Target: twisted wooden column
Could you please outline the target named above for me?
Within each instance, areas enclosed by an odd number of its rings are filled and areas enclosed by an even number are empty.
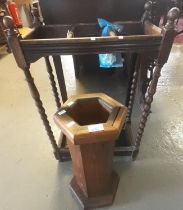
[[[54,96],[57,108],[59,109],[61,106],[60,100],[58,92],[56,85],[55,79],[54,76],[52,67],[50,63],[49,57],[45,57],[45,59],[48,75],[49,73],[50,84],[51,82],[52,89]]]
[[[61,60],[60,56],[56,55],[54,57],[53,55],[53,60],[55,67],[56,72],[58,80],[59,88],[60,88],[60,92],[62,97],[62,101],[64,102],[68,99],[67,94],[65,82],[63,71]]]
[[[57,56],[53,56],[53,60],[56,72],[57,77],[60,90],[60,91],[62,98],[63,103],[68,99],[67,94],[67,92],[65,82],[63,71],[61,60],[60,56],[56,55]],[[61,148],[65,148],[66,144],[66,138],[64,134],[62,138],[62,135],[60,135],[59,141],[61,141],[61,145],[60,146]]]
[[[134,101],[135,97],[136,85],[137,87],[138,72],[136,68],[133,74],[133,77],[131,86],[129,99],[128,104],[128,109],[126,117],[126,123],[130,123],[131,121],[131,117]]]
[[[3,21],[7,29],[7,34],[9,46],[11,47],[12,51],[18,66],[23,70],[27,82],[32,96],[38,109],[40,115],[43,122],[48,135],[50,140],[51,145],[52,145],[55,157],[57,160],[61,160],[61,155],[60,151],[58,147],[54,136],[50,125],[41,100],[40,97],[40,95],[37,89],[33,79],[30,72],[30,65],[27,63],[21,48],[19,39],[21,39],[20,35],[14,27],[14,24],[12,18],[9,16],[5,16],[5,17]]]
[[[147,1],[144,6],[144,10],[145,10],[144,14],[142,16],[141,21],[143,24],[145,20],[153,21],[152,20],[152,14],[153,2],[151,1]]]
[[[61,160],[60,152],[58,147],[52,130],[43,106],[42,102],[40,98],[40,95],[34,83],[34,81],[32,77],[30,72],[29,67],[24,69],[23,69],[26,79],[27,82],[32,96],[34,100],[41,118],[45,127],[46,132],[49,137],[51,145],[52,145],[55,157],[57,160]]]
[[[152,5],[153,3],[152,8],[152,20],[153,24],[157,25],[158,27],[159,24],[161,15],[160,14],[160,8],[161,6],[159,0],[152,0]]]
[[[135,144],[135,149],[133,153],[133,159],[135,159],[136,158],[139,151],[140,144],[144,129],[146,125],[147,119],[150,113],[151,106],[152,100],[153,102],[153,97],[156,91],[158,80],[161,74],[161,70],[163,66],[167,61],[171,50],[174,38],[176,34],[175,25],[174,21],[178,18],[179,14],[179,9],[177,8],[173,8],[168,12],[167,19],[167,23],[163,29],[162,32],[163,36],[162,40],[157,61],[156,61],[152,79],[150,82],[145,99],[144,107],[139,126],[137,133]]]
[[[155,67],[155,60],[153,57],[151,62],[150,60],[147,68],[146,76],[144,80],[143,86],[142,87],[143,99],[145,99],[145,96],[151,80],[152,80],[154,67]]]
[[[58,92],[56,85],[56,83],[54,77],[53,70],[50,62],[49,57],[45,57],[45,59],[48,75],[49,73],[50,84],[51,82],[52,89],[55,99],[58,110],[61,106],[60,100]],[[66,136],[61,133],[59,138],[59,142],[61,142],[61,145],[60,143],[59,147],[62,151],[59,151],[62,153],[66,145]],[[62,156],[64,156],[63,154]]]
[[[136,138],[136,142],[135,147],[138,148],[139,148],[141,139],[143,134],[144,130],[147,120],[147,118],[150,112],[151,108],[151,104],[153,100],[153,97],[156,91],[158,80],[159,79],[161,70],[163,65],[156,63],[155,69],[154,70],[153,77],[152,81],[151,81],[147,91],[147,96],[145,97],[145,101],[142,116],[140,122],[139,127]]]

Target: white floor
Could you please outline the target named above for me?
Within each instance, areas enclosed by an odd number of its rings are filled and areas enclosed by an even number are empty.
[[[17,67],[12,55],[8,55],[0,58],[0,210],[78,210],[79,208],[71,196],[68,187],[72,174],[71,162],[61,163],[55,161],[49,141],[30,94],[22,71]],[[119,186],[115,201],[113,206],[102,209],[117,210],[179,210],[183,209],[183,103],[183,47],[175,45],[172,51],[168,64],[164,67],[156,95],[153,102],[152,113],[147,124],[138,158],[135,162],[119,159],[114,159],[114,167],[121,177]],[[53,124],[52,116],[56,111],[55,106],[43,60],[40,60],[32,66],[31,71],[35,78],[40,78],[35,80],[39,87],[43,96],[43,100],[46,105],[51,122],[54,127],[54,132],[58,137],[58,128]],[[68,67],[64,69],[66,78],[69,95],[86,91],[81,82],[75,80],[72,65],[69,58],[65,58]]]

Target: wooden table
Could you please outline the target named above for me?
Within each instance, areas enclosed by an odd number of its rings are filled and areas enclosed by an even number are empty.
[[[30,67],[31,63],[35,62],[42,57],[44,57],[47,65],[47,69],[56,103],[58,110],[61,106],[60,94],[64,103],[67,99],[67,94],[60,55],[79,55],[118,52],[122,52],[136,57],[130,60],[135,59],[135,63],[131,63],[127,85],[126,98],[126,104],[128,111],[125,125],[123,129],[122,135],[125,139],[125,145],[119,143],[115,150],[115,155],[124,155],[131,156],[135,159],[139,151],[140,144],[151,106],[162,67],[167,62],[176,32],[175,25],[175,21],[178,17],[180,11],[175,7],[168,13],[166,25],[161,29],[153,24],[152,10],[153,6],[152,2],[145,3],[145,11],[139,21],[135,20],[131,21],[120,21],[119,23],[124,25],[124,31],[120,36],[110,37],[100,37],[97,24],[87,22],[84,24],[75,23],[54,25],[41,25],[40,20],[35,21],[37,27],[27,36],[23,38],[16,30],[13,25],[11,18],[6,17],[4,21],[7,29],[8,40],[18,66],[23,70],[33,98],[35,102],[53,148],[56,159],[63,161],[69,158],[69,152],[65,147],[65,138],[59,146],[54,136],[38,91],[30,71]],[[131,137],[131,117],[134,101],[136,95],[139,100],[142,107],[142,112],[136,136]],[[49,56],[52,56],[56,72],[60,93],[57,89],[52,67],[49,60]],[[67,38],[66,36],[68,29],[72,28],[74,24],[74,29],[75,38]],[[150,77],[146,75],[150,73]]]

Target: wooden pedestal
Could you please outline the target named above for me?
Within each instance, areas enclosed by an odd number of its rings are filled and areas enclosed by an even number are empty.
[[[76,181],[76,179],[74,176],[72,180],[71,179],[70,188],[72,193],[77,202],[81,205],[82,208],[86,210],[110,205],[113,203],[117,189],[119,181],[119,177],[117,173],[114,171],[112,171],[111,180],[111,182],[105,194],[95,197],[87,197],[79,187]]]
[[[80,204],[85,208],[94,208],[112,204],[114,198],[116,193],[119,180],[118,176],[112,169],[112,162],[113,148],[114,142],[109,142],[101,143],[99,138],[99,143],[79,145],[75,145],[70,141],[68,140],[69,149],[71,153],[73,167],[74,177],[71,182],[70,186],[73,193],[76,197]]]
[[[112,168],[112,160],[114,144],[120,133],[126,116],[127,108],[121,104],[104,94],[86,94],[69,99],[63,106],[62,109],[57,112],[54,117],[55,121],[67,137],[68,146],[71,154],[74,176],[70,184],[71,191],[78,202],[85,209],[95,208],[112,204],[118,187],[119,177]]]

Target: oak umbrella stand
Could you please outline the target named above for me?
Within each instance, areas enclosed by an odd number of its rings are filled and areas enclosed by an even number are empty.
[[[125,104],[128,108],[125,124],[123,127],[119,140],[114,152],[115,155],[122,155],[129,156],[135,159],[138,153],[140,147],[140,143],[151,107],[152,102],[163,65],[167,62],[176,32],[176,20],[179,14],[179,8],[173,8],[168,12],[166,24],[161,29],[153,23],[154,18],[152,10],[153,6],[151,0],[145,4],[145,10],[143,14],[140,12],[144,9],[142,3],[136,17],[130,16],[132,21],[126,21],[125,17],[119,16],[128,12],[124,11],[129,7],[128,14],[131,14],[130,9],[135,11],[137,4],[129,6],[129,0],[123,2],[128,3],[128,7],[124,7],[120,2],[117,6],[116,1],[110,0],[110,6],[105,12],[110,12],[111,4],[115,7],[119,7],[111,21],[117,21],[124,26],[124,32],[119,36],[100,38],[100,32],[97,24],[89,22],[94,19],[86,19],[87,15],[83,16],[83,23],[76,23],[77,19],[72,16],[73,22],[70,23],[66,16],[70,17],[68,14],[59,12],[65,15],[62,21],[59,25],[43,25],[40,21],[40,17],[34,17],[35,27],[28,36],[23,37],[19,34],[10,17],[4,17],[4,23],[7,29],[7,34],[9,45],[12,51],[18,66],[23,70],[28,85],[46,130],[55,155],[56,159],[62,161],[70,159],[70,154],[68,150],[65,146],[65,134],[60,144],[58,144],[55,138],[46,114],[46,110],[42,103],[41,98],[30,71],[30,65],[43,57],[45,60],[50,81],[57,108],[58,110],[62,107],[60,97],[64,103],[67,99],[67,94],[60,55],[82,55],[118,52],[129,54],[133,59],[130,58],[128,74],[126,81],[126,89]],[[131,123],[134,120],[131,118],[135,97],[139,102],[142,109],[139,122],[137,132],[131,131]],[[52,55],[60,92],[56,85],[56,80],[53,73],[53,68],[49,62]],[[108,14],[104,14],[102,10],[96,8],[97,14],[101,17],[108,17]],[[67,32],[73,28],[74,23],[73,38],[67,38]],[[72,0],[66,1],[66,4],[70,2],[70,6],[75,7],[81,13],[78,7]],[[97,4],[96,0],[94,1],[89,1],[91,8],[95,9]],[[58,5],[61,9],[68,8],[69,4],[65,7],[58,3]],[[93,14],[89,12],[88,18]],[[53,1],[46,1],[50,4]],[[54,20],[51,15],[50,20]],[[48,21],[48,15],[45,19]]]

